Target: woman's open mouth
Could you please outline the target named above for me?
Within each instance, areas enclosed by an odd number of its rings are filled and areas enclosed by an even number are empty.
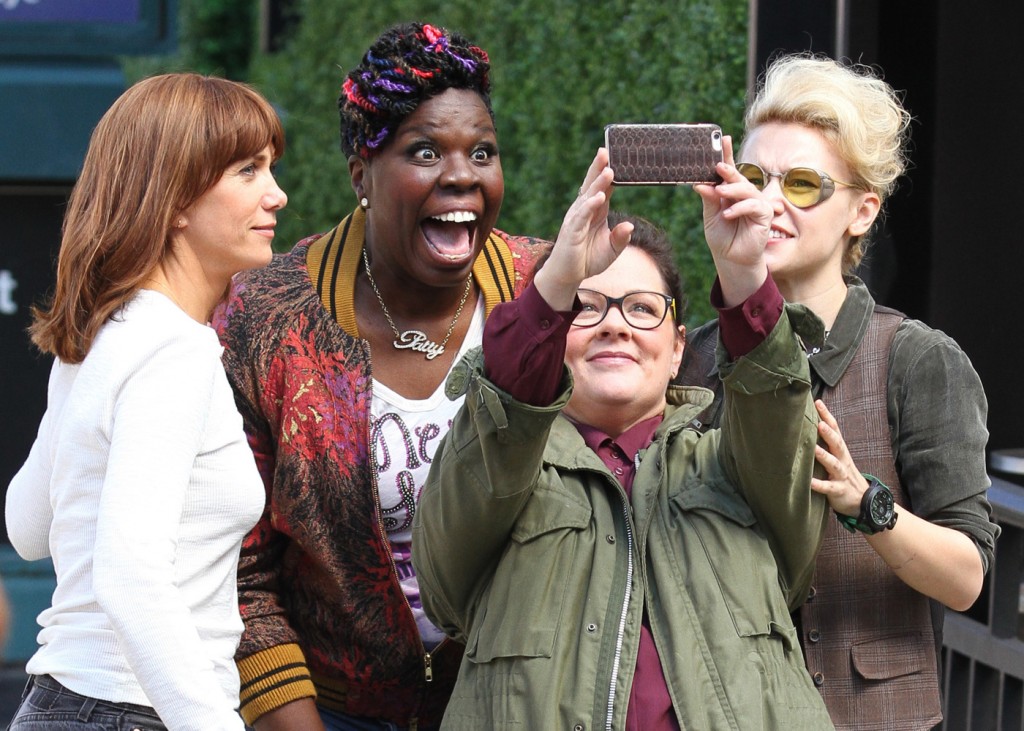
[[[473,256],[474,249],[477,214],[469,211],[452,211],[424,219],[421,223],[421,229],[428,244],[439,257],[453,263],[459,263]]]

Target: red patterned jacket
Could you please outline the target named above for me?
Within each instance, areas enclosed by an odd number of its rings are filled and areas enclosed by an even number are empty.
[[[363,243],[363,212],[356,211],[329,233],[304,239],[288,254],[275,256],[270,266],[237,277],[227,300],[214,314],[214,324],[225,347],[224,362],[267,493],[265,512],[243,544],[239,572],[239,601],[245,628],[237,655],[241,681],[241,713],[247,722],[298,698],[316,696],[318,705],[345,713],[390,721],[403,726],[439,723],[462,656],[462,646],[447,640],[427,654],[395,571],[378,504],[369,461],[369,420],[372,378],[369,345],[356,334],[353,294]],[[522,292],[548,242],[493,232],[474,266],[474,278],[484,295],[487,311]],[[338,260],[339,268],[317,265]]]

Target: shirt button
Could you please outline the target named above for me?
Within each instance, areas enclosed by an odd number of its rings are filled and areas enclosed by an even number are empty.
[[[811,601],[815,598],[816,594],[816,588],[812,586],[809,590],[808,593],[806,601],[810,602]]]
[[[546,330],[550,328],[551,324],[549,320],[548,319],[544,319],[540,321],[539,325],[542,330]]]
[[[573,726],[573,731],[585,731],[585,727],[584,724],[578,723]]]
[[[820,631],[816,629],[812,629],[808,634],[808,638],[810,642],[815,643],[819,642],[821,638]]]
[[[609,544],[614,544],[616,540],[614,535],[610,534],[608,534],[607,536],[606,534],[606,539]]]
[[[812,679],[815,685],[816,686],[820,687],[824,685],[825,679],[824,674],[820,672],[816,672],[812,675]]]
[[[760,316],[762,312],[762,308],[760,306],[756,306],[751,309],[750,314],[752,317],[756,318]]]
[[[622,467],[619,467],[615,468],[614,473],[619,476],[623,475],[624,471]]]
[[[597,624],[595,623],[589,623],[586,627],[587,632],[592,633],[596,632],[597,628]]]

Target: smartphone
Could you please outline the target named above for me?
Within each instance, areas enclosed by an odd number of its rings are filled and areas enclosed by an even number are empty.
[[[610,124],[605,127],[605,144],[617,185],[685,185],[718,183],[722,180],[715,170],[716,163],[723,160],[722,130],[717,124],[700,123],[696,124]]]

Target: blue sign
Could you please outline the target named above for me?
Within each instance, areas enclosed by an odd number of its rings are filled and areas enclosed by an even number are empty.
[[[73,23],[78,22],[125,23],[130,24],[138,22],[140,15],[140,0],[0,0],[0,21],[47,22]]]
[[[110,59],[118,55],[142,54],[154,55],[173,51],[176,39],[177,0],[0,0],[0,55],[6,59],[19,58],[85,57]]]

